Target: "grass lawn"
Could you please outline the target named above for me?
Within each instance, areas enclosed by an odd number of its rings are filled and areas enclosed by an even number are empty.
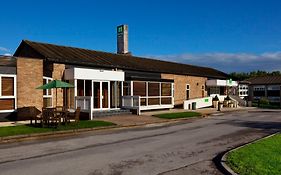
[[[108,122],[102,121],[81,121],[77,124],[73,123],[71,123],[67,125],[60,125],[59,127],[55,128],[46,128],[36,127],[32,125],[20,125],[16,126],[0,127],[0,137],[9,136],[26,134],[37,133],[41,133],[55,131],[69,130],[85,128],[93,128],[97,127],[112,126],[116,124]]]
[[[154,115],[154,116],[165,119],[171,119],[184,118],[197,117],[201,116],[201,114],[197,112],[182,112],[178,113],[170,113],[160,114]]]
[[[277,134],[277,135],[244,147],[229,153],[227,157],[227,164],[237,173],[241,175],[274,175],[281,174],[281,134]]]

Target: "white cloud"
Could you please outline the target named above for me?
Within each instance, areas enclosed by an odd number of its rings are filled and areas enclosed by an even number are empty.
[[[268,52],[259,54],[243,53],[225,53],[221,52],[214,53],[192,54],[189,53],[185,54],[163,55],[153,56],[149,56],[149,57],[168,61],[172,61],[177,62],[202,66],[212,67],[226,72],[230,72],[237,71],[235,72],[243,71],[264,70],[268,71],[277,70],[281,70],[281,51],[276,52]]]
[[[0,45],[0,51],[6,52],[10,52],[10,50],[4,47],[1,47]]]

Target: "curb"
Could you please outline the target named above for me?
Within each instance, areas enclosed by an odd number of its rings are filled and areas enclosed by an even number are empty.
[[[280,133],[281,132],[277,132],[275,133],[270,135],[259,139],[253,141],[249,143],[247,143],[243,145],[237,147],[233,149],[226,151],[223,155],[219,163],[220,163],[220,164],[226,173],[232,175],[240,175],[236,173],[225,163],[227,162],[227,158],[228,154],[234,151],[244,147],[252,144],[265,139],[272,137]]]

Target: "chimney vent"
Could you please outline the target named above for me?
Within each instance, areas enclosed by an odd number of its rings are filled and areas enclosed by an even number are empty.
[[[130,54],[128,50],[128,25],[121,25],[117,27],[117,53],[120,54]]]

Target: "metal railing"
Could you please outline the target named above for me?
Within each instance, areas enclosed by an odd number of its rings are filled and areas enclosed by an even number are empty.
[[[76,96],[75,99],[75,108],[80,107],[81,109],[81,111],[86,112],[88,112],[91,120],[93,119],[93,107],[92,109],[93,103],[93,97],[91,96]]]
[[[157,96],[148,96],[150,97],[144,96],[122,96],[122,108],[132,109],[136,109],[137,110],[137,114],[140,115],[142,109],[143,110],[157,109],[168,108],[172,108],[174,105],[174,101],[173,97],[169,96],[161,96],[163,97]],[[164,102],[162,104],[162,100],[167,100],[167,99],[171,102]]]
[[[140,105],[141,107],[140,100],[140,96],[122,96],[122,108],[132,109],[136,109],[137,110],[137,114],[140,115]]]

